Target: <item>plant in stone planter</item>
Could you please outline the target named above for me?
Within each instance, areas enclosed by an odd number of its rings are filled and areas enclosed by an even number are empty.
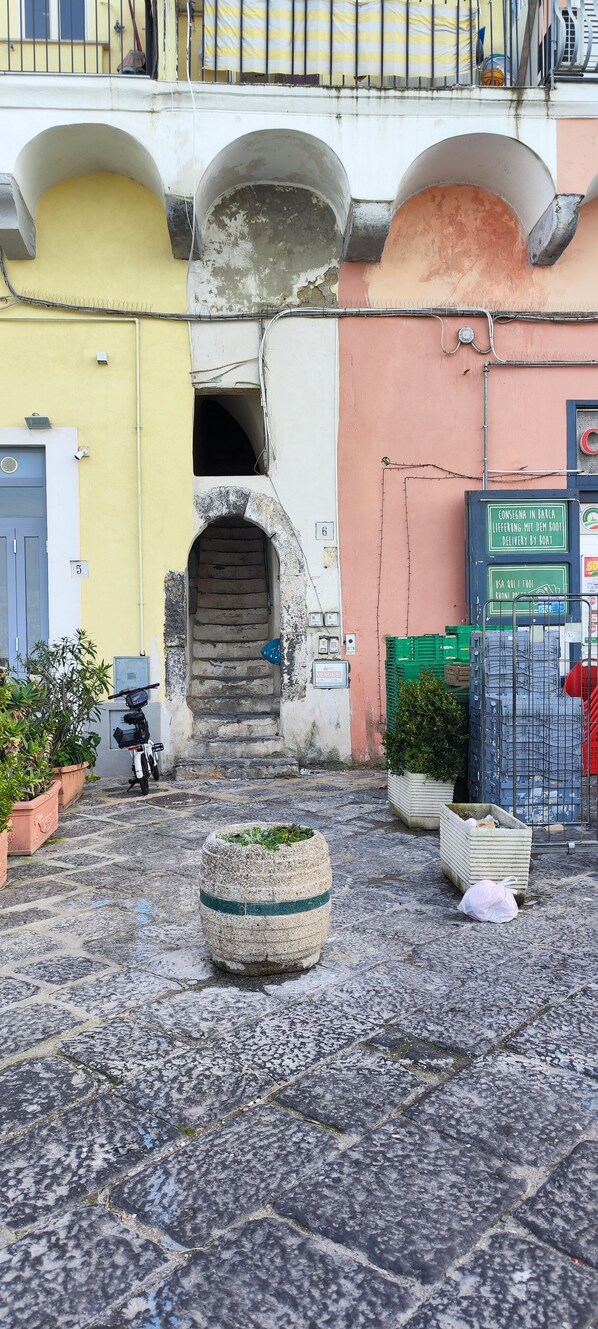
[[[455,780],[466,771],[467,749],[467,720],[462,706],[447,690],[442,680],[424,670],[418,679],[403,683],[399,688],[394,723],[382,738],[387,756],[389,800],[390,809],[409,825],[429,829],[438,829],[440,806],[452,800]]]
[[[202,854],[200,902],[201,922],[214,964],[233,973],[250,975],[307,970],[317,962],[328,931],[330,912],[331,867],[327,843],[319,832],[292,824],[270,826],[256,824],[228,826],[213,832],[204,843]]]
[[[51,742],[50,731],[40,718],[39,709],[42,690],[33,682],[10,678],[4,681],[0,703],[2,715],[0,726],[0,767],[10,785],[13,799],[8,845],[8,854],[32,854],[56,829],[58,822],[58,781],[54,780],[49,757]]]
[[[99,704],[111,686],[110,667],[98,659],[95,645],[83,630],[79,630],[70,638],[64,638],[52,643],[38,642],[25,662],[29,677],[36,680],[42,694],[39,707],[40,718],[51,732],[50,761],[61,780],[60,807],[66,806],[79,796],[85,781],[87,769],[95,764],[99,735],[90,728],[91,723],[99,718]]]

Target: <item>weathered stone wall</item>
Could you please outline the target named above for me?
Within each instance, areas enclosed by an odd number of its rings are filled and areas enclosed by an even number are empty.
[[[256,184],[232,189],[213,206],[203,229],[200,258],[192,267],[190,278],[191,307],[195,303],[212,311],[276,308],[284,304],[314,307],[335,305],[337,298],[338,269],[343,241],[334,214],[326,201],[308,189],[291,186]]]

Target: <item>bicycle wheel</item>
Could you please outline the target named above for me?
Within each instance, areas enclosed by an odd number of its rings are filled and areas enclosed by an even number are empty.
[[[149,768],[147,758],[144,752],[141,756],[142,775],[139,780],[140,787],[142,795],[147,795],[149,792]]]

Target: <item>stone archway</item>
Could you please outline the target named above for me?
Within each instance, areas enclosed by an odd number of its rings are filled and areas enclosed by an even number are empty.
[[[195,539],[210,524],[229,517],[238,517],[259,527],[272,543],[278,557],[280,584],[281,689],[281,702],[300,699],[305,696],[307,683],[307,621],[306,598],[306,565],[298,534],[281,505],[272,497],[236,485],[217,487],[195,497]]]
[[[279,563],[280,603],[280,630],[282,649],[280,700],[283,707],[285,702],[300,700],[305,697],[307,685],[307,647],[306,566],[298,535],[287,514],[274,498],[237,485],[216,487],[195,497],[193,544],[209,524],[231,517],[241,518],[258,526],[273,544]],[[190,725],[191,717],[186,705],[189,684],[188,653],[188,599],[187,570],[167,572],[164,585],[164,640],[165,696],[174,713],[185,714]]]

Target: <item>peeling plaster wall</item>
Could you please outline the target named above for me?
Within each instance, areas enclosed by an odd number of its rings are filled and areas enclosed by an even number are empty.
[[[234,189],[221,198],[213,207],[204,226],[202,238],[202,257],[192,265],[190,275],[190,307],[201,306],[213,312],[277,307],[282,304],[320,306],[336,303],[342,238],[332,210],[322,198],[304,188],[279,185],[258,184]]]
[[[286,747],[307,762],[319,759],[350,759],[349,690],[316,690],[312,684],[312,662],[317,656],[320,630],[307,627],[308,612],[341,610],[336,489],[336,463],[338,368],[338,331],[335,323],[316,320],[282,321],[276,324],[268,336],[266,362],[272,450],[268,475],[245,477],[236,484],[225,477],[195,477],[195,534],[223,514],[223,500],[230,515],[239,515],[258,524],[271,537],[280,561],[280,605],[282,636],[287,641],[281,681],[281,724]],[[257,386],[258,323],[195,326],[192,330],[193,377],[196,382],[224,381],[229,390],[237,386]],[[316,540],[316,522],[337,522],[334,542]],[[325,631],[342,636],[343,626]],[[223,365],[230,366],[222,380]]]

